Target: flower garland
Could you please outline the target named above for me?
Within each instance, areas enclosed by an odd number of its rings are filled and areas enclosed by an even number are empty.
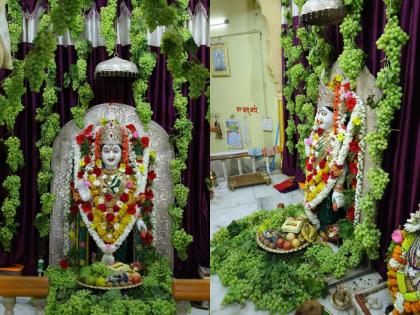
[[[137,218],[143,217],[144,213],[150,213],[152,206],[153,191],[150,187],[155,177],[154,171],[149,169],[149,161],[154,162],[157,156],[149,148],[149,137],[145,135],[140,137],[134,125],[129,124],[123,130],[122,160],[115,175],[102,168],[102,163],[100,159],[100,143],[102,129],[93,130],[94,125],[89,125],[84,131],[77,136],[74,145],[74,183],[81,181],[89,188],[91,195],[91,202],[85,202],[75,199],[77,208],[89,232],[100,249],[107,254],[111,254],[118,249],[131,231]],[[103,194],[100,177],[113,179],[122,177],[127,179],[121,184],[123,189],[114,190],[113,193],[118,197],[118,201],[108,192]],[[106,125],[109,121],[103,120],[101,125]],[[70,213],[77,214],[77,211],[70,209]],[[112,123],[117,124],[114,120]]]
[[[412,279],[415,278],[418,272],[416,266],[412,266],[413,258],[416,254],[409,253],[412,251],[411,246],[416,242],[413,246],[418,246],[418,231],[419,233],[418,219],[420,211],[411,214],[411,218],[407,222],[404,229],[397,229],[392,234],[392,241],[388,250],[387,261],[387,275],[388,277],[387,284],[394,301],[394,308],[393,315],[406,314],[417,314],[420,310],[420,297],[417,291],[412,286],[408,278]]]
[[[312,163],[316,158],[314,149],[319,140],[319,135],[323,130],[312,131],[311,135],[308,140],[311,146],[311,150],[308,163],[306,167],[307,173],[307,181],[305,189],[305,204],[306,213],[311,222],[319,228],[319,219],[312,213],[312,209],[316,208],[320,202],[326,198],[336,184],[337,178],[334,174],[334,169],[342,169],[347,158],[351,144],[356,145],[353,140],[356,131],[359,131],[360,144],[361,142],[363,147],[363,140],[365,127],[359,128],[365,125],[365,108],[362,101],[354,92],[350,91],[350,84],[345,82],[341,83],[343,78],[337,75],[334,80],[335,94],[335,103],[345,104],[347,113],[351,113],[347,126],[345,126],[346,115],[340,111],[334,110],[336,117],[335,122],[336,124],[330,134],[332,151],[327,154],[327,160],[321,161],[316,169]],[[358,160],[362,155],[358,156],[357,162],[360,174],[360,168],[363,168],[363,160]],[[357,195],[356,200],[360,199],[361,188],[359,180],[359,186],[356,190]],[[359,203],[355,204],[355,213],[359,214]],[[328,162],[331,166],[331,168],[327,167]],[[357,168],[354,172],[356,174]]]

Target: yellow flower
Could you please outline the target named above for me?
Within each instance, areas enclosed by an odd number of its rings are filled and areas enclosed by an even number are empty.
[[[70,240],[74,241],[75,239],[76,241],[76,234],[72,229],[69,233]]]
[[[102,161],[99,159],[98,158],[95,162],[95,164],[97,167],[101,167],[102,165]]]
[[[81,160],[79,165],[82,167],[85,166],[85,162],[82,160]]]
[[[92,174],[88,176],[88,180],[92,183],[95,181],[96,177],[97,176]]]
[[[344,135],[345,134],[341,133],[337,135],[337,138],[341,143],[344,139]]]
[[[145,169],[145,167],[142,163],[139,167],[139,171],[142,173],[144,173]]]
[[[106,117],[105,119],[104,117],[100,119],[100,124],[104,126],[108,123],[107,122]]]
[[[157,154],[156,151],[155,152],[154,150],[150,152],[150,157],[154,159],[156,159]]]
[[[356,116],[352,121],[352,123],[356,126],[360,126],[361,122],[361,120],[359,116]]]
[[[335,78],[336,81],[341,82],[343,79],[343,77],[339,75],[336,75]]]
[[[130,222],[130,218],[127,216],[126,216],[122,218],[121,223],[121,224],[126,225]]]

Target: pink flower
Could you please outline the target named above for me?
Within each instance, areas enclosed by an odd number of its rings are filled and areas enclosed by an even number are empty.
[[[86,180],[86,181],[83,182],[84,186],[89,187],[90,187],[91,183],[90,182]]]
[[[127,185],[126,183],[127,188],[132,188],[133,187],[133,183],[131,181],[127,181]]]
[[[345,94],[345,98],[347,99],[351,97],[352,95],[353,94],[349,91]]]
[[[305,144],[309,146],[312,144],[312,139],[310,138],[306,138],[304,141]]]
[[[391,236],[393,241],[398,244],[401,244],[403,240],[403,238],[402,234],[400,230],[395,230],[392,234]]]
[[[133,137],[133,138],[137,139],[139,136],[137,131],[136,131],[132,133]]]

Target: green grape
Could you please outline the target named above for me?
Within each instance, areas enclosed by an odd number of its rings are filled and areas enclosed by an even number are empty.
[[[175,183],[181,181],[181,175],[183,171],[187,169],[187,167],[184,161],[179,159],[175,159],[170,161],[170,166],[171,174],[172,178]]]
[[[182,184],[176,184],[173,191],[174,193],[175,199],[178,205],[183,208],[184,207],[186,206],[188,200],[189,188]]]
[[[3,187],[8,190],[8,191],[10,198],[19,200],[19,192],[21,185],[21,180],[19,176],[17,175],[8,175],[2,184]]]
[[[116,46],[116,33],[114,25],[114,20],[116,16],[117,4],[117,0],[109,0],[106,6],[101,8],[100,14],[101,16],[101,35],[104,39],[106,48],[108,55],[112,55]]]
[[[4,144],[6,145],[7,149],[7,153],[6,162],[12,172],[14,173],[20,168],[24,166],[24,159],[23,154],[20,148],[20,139],[14,136],[12,136],[5,140]]]
[[[389,174],[384,171],[383,169],[379,168],[372,168],[367,171],[367,177],[370,184],[370,193],[374,199],[379,200],[381,199],[388,184],[390,180],[389,178]]]

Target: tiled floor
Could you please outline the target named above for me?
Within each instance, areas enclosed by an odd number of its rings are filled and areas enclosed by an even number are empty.
[[[258,210],[270,210],[275,208],[278,203],[282,203],[286,206],[290,204],[295,204],[303,202],[303,190],[297,190],[284,194],[277,191],[272,186],[289,178],[282,174],[271,175],[272,180],[272,184],[268,186],[261,185],[237,189],[233,192],[227,189],[225,183],[221,183],[215,192],[214,198],[211,201],[211,211],[210,234],[212,239],[213,234],[222,227],[226,227],[233,220],[242,218]],[[253,303],[248,302],[244,305],[235,304],[224,306],[220,305],[227,290],[221,283],[217,275],[211,275],[211,291],[210,314],[219,315],[268,315],[268,312],[260,311],[255,310]],[[382,281],[381,277],[376,273],[370,273],[366,275],[344,283],[351,291],[358,291]],[[336,315],[342,315],[353,314],[353,309],[346,311],[338,311],[333,308],[330,303],[330,295],[325,299],[318,300]],[[390,298],[385,289],[384,294],[384,303],[390,303]],[[371,314],[384,314],[379,311]],[[334,292],[335,288],[329,291]],[[351,274],[355,274],[354,270]]]

